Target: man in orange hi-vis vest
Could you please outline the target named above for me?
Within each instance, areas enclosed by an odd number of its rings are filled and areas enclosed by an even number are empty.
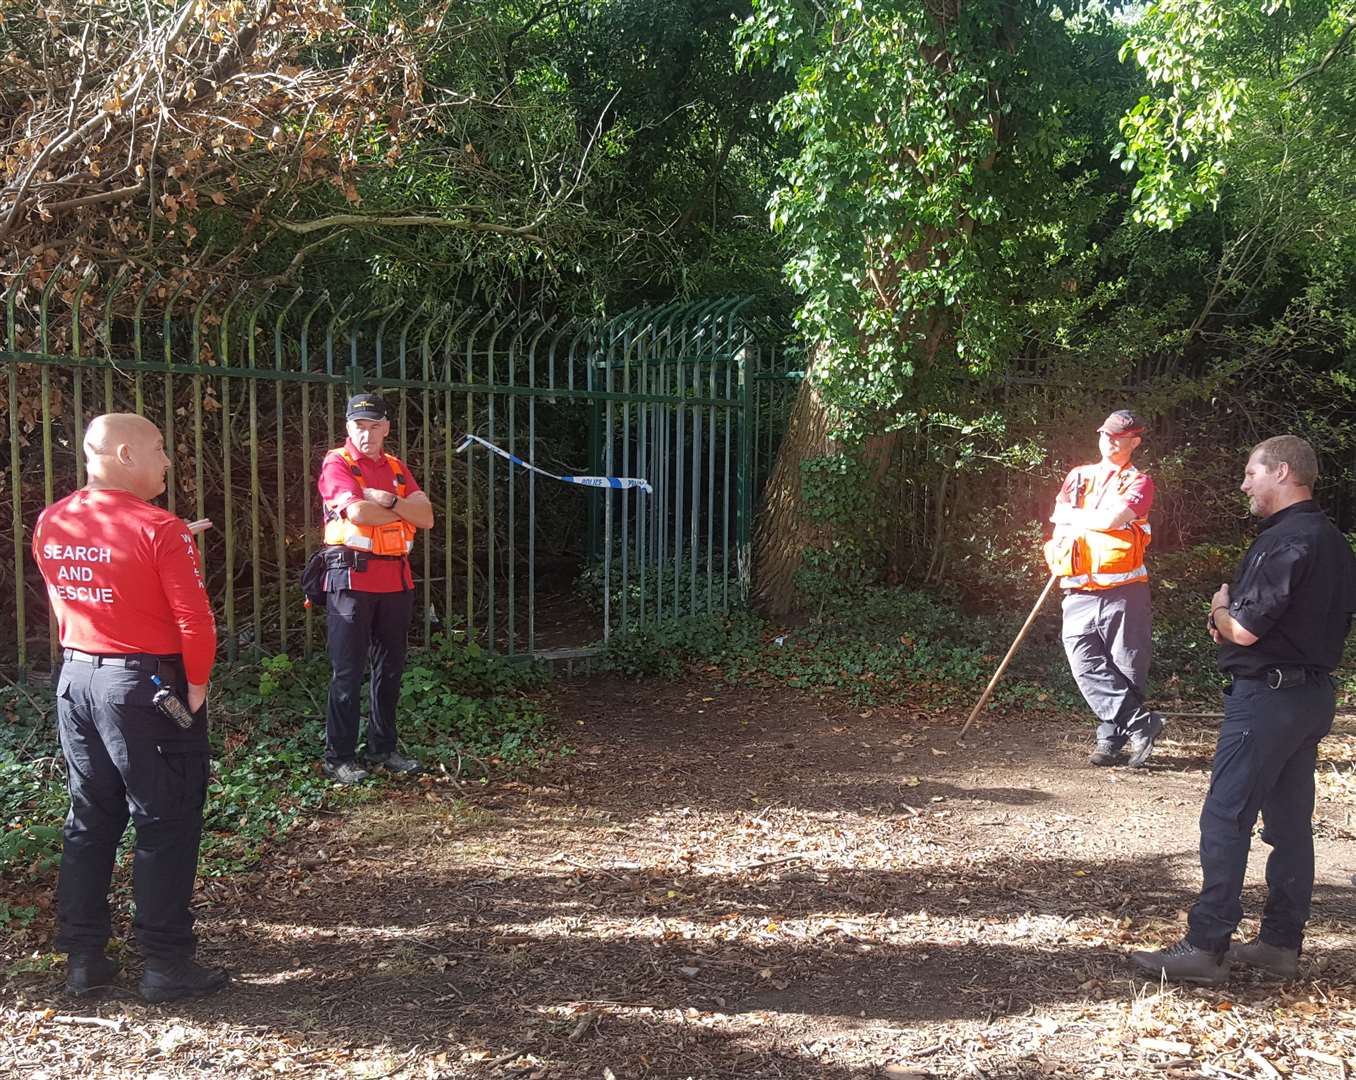
[[[1076,683],[1099,722],[1090,764],[1107,767],[1125,761],[1134,769],[1146,764],[1164,720],[1144,704],[1151,649],[1151,614],[1145,552],[1152,536],[1148,518],[1154,495],[1153,480],[1130,463],[1134,450],[1140,445],[1146,426],[1132,410],[1120,410],[1109,415],[1098,430],[1101,461],[1072,469],[1061,487],[1050,520],[1056,525],[1053,538],[1045,546],[1046,561],[1063,590],[1063,642]]]
[[[353,784],[369,775],[356,761],[361,687],[370,660],[372,672],[366,751],[366,764],[397,774],[418,773],[421,764],[399,751],[395,716],[414,601],[414,585],[408,556],[417,529],[431,528],[434,520],[431,502],[419,488],[405,463],[382,449],[391,428],[384,399],[369,393],[352,396],[346,407],[347,442],[326,454],[317,482],[324,516],[325,598],[329,656],[333,667],[327,707],[324,772],[338,783]]]

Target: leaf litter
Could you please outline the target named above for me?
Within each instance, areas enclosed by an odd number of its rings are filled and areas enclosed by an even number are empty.
[[[1355,738],[1338,733],[1325,742],[1317,817],[1318,887],[1301,979],[1278,985],[1238,974],[1225,989],[1149,985],[1133,977],[1128,951],[1177,940],[1197,884],[1196,822],[1213,744],[1209,728],[1176,728],[1143,773],[1090,769],[1083,761],[1091,729],[1077,716],[1033,726],[1028,716],[996,716],[966,748],[955,747],[956,716],[882,707],[863,715],[842,702],[785,690],[718,687],[698,678],[659,686],[598,677],[561,686],[554,704],[580,753],[547,769],[468,786],[428,778],[342,816],[319,817],[250,873],[202,883],[198,904],[202,955],[239,973],[231,991],[203,1001],[148,1007],[133,992],[137,963],[129,945],[121,987],[100,998],[68,999],[46,952],[51,909],[3,947],[9,973],[0,996],[0,1074],[37,1078],[269,1076],[534,1078],[725,1077],[1229,1077],[1334,1080],[1356,1074],[1356,896],[1350,886]],[[1258,844],[1247,884],[1245,933],[1255,932],[1265,848]]]

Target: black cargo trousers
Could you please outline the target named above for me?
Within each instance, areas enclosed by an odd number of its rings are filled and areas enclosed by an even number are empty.
[[[57,894],[57,950],[68,953],[102,952],[112,934],[108,893],[118,845],[130,819],[135,831],[133,858],[134,931],[144,958],[173,963],[193,956],[195,949],[191,900],[195,882],[210,761],[205,705],[197,714],[195,726],[185,732],[152,704],[157,688],[150,677],[158,672],[163,684],[184,697],[187,687],[179,661],[146,656],[118,658],[111,662],[66,660],[57,684],[58,729],[67,769],[70,808],[66,819]]]
[[[1225,716],[1219,732],[1208,791],[1200,819],[1200,858],[1204,880],[1200,897],[1189,913],[1187,940],[1199,949],[1217,953],[1225,951],[1243,915],[1242,895],[1253,828],[1260,812],[1264,821],[1262,840],[1272,847],[1266,863],[1267,897],[1261,918],[1260,937],[1266,943],[1285,949],[1300,949],[1311,906],[1315,863],[1312,827],[1318,745],[1331,729],[1335,712],[1336,695],[1333,680],[1323,671],[1312,671],[1296,684],[1274,689],[1277,678],[1235,676],[1224,697]]]
[[[407,654],[407,641],[414,608],[414,590],[384,593],[363,592],[343,588],[327,593],[326,613],[329,657],[333,668],[327,704],[325,761],[333,765],[355,761],[360,725],[360,694],[367,668],[371,667],[370,705],[367,728],[366,751],[369,758],[378,758],[398,749],[397,707]]]

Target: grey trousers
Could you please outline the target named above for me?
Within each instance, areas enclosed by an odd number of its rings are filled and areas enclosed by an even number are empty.
[[[1097,739],[1123,745],[1131,733],[1148,725],[1150,713],[1144,701],[1151,650],[1151,625],[1149,583],[1137,582],[1111,589],[1089,592],[1069,591],[1064,595],[1062,638],[1072,673],[1086,702],[1098,718]]]

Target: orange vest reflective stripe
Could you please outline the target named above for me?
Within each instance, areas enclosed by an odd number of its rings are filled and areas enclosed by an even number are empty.
[[[405,556],[412,550],[416,530],[414,526],[402,520],[375,526],[361,525],[353,522],[342,512],[326,506],[323,544],[333,546],[342,546],[364,551],[377,556]],[[405,466],[393,455],[383,454],[394,474],[397,497],[404,498],[408,489]],[[344,446],[329,451],[326,457],[335,454],[341,456],[355,476],[362,477],[361,468]]]
[[[1143,556],[1151,541],[1151,526],[1146,518],[1136,518],[1122,528],[1111,530],[1085,529],[1073,535],[1059,537],[1046,542],[1044,553],[1049,570],[1060,578],[1060,587],[1065,589],[1102,590],[1149,579]],[[1076,507],[1099,507],[1107,494],[1112,491],[1123,497],[1140,473],[1132,465],[1085,483],[1081,470],[1072,505]]]

